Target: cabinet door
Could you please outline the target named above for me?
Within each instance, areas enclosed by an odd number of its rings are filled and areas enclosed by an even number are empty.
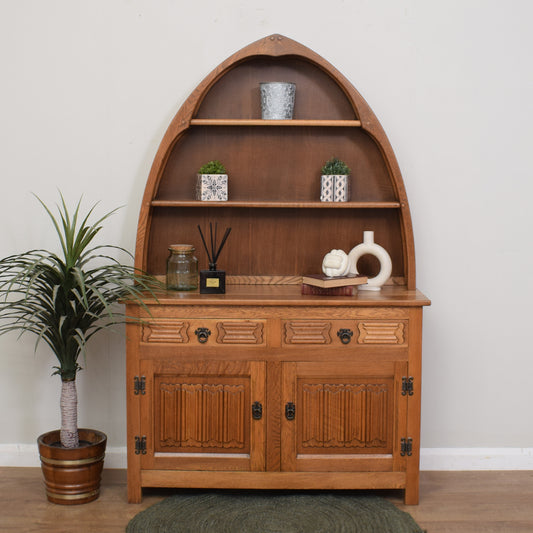
[[[287,363],[283,365],[283,408],[281,441],[282,459],[282,470],[289,471],[396,471],[405,469],[405,458],[400,454],[401,438],[405,436],[407,416],[407,400],[401,390],[402,376],[406,375],[407,363],[381,360],[379,363]]]
[[[146,395],[141,410],[141,430],[146,437],[146,453],[142,458],[142,467],[152,469],[203,470],[236,470],[253,471],[264,470],[265,454],[265,422],[259,411],[265,402],[265,362],[219,362],[177,363],[168,361],[163,362],[153,361],[142,361],[146,378]]]

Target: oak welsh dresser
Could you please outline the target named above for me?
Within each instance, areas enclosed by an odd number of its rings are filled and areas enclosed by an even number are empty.
[[[136,267],[163,277],[170,243],[194,244],[201,268],[208,268],[197,227],[216,221],[219,228],[233,228],[217,265],[227,272],[226,295],[164,291],[158,299],[146,298],[146,307],[128,303],[127,313],[145,320],[127,324],[128,499],[139,503],[143,487],[282,489],[404,489],[406,504],[418,503],[422,309],[431,302],[415,287],[415,258],[411,217],[402,177],[390,143],[368,104],[341,73],[313,51],[281,35],[271,35],[244,48],[219,65],[199,84],[171,121],[153,163],[142,202],[137,234]],[[301,276],[318,272],[324,255],[333,248],[348,251],[361,242],[364,230],[375,231],[375,240],[391,254],[393,269],[391,279],[380,292],[360,291],[354,296],[301,295]],[[296,83],[296,101],[293,120],[261,120],[259,82],[288,81]],[[320,168],[333,155],[345,161],[353,172],[350,202],[320,202]],[[196,172],[201,165],[214,158],[222,161],[229,173],[229,201],[203,202],[194,199]],[[361,257],[358,269],[372,277],[377,267],[370,257]]]

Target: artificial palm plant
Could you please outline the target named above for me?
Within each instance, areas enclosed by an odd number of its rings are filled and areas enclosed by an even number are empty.
[[[115,252],[129,252],[119,247],[106,245],[96,246],[93,241],[102,228],[102,223],[114,213],[116,209],[106,214],[94,222],[88,222],[96,206],[91,207],[85,216],[80,214],[81,199],[77,204],[73,212],[68,209],[62,194],[57,218],[42,201],[38,199],[50,217],[59,238],[61,251],[59,255],[50,251],[38,249],[0,259],[0,335],[16,330],[21,334],[32,333],[37,337],[36,347],[43,340],[51,349],[59,361],[54,373],[61,377],[61,425],[60,438],[62,447],[73,448],[78,446],[77,403],[76,380],[77,372],[81,369],[80,356],[84,356],[87,341],[100,330],[125,321],[125,316],[115,304],[125,298],[142,302],[142,293],[146,290],[152,292],[154,280],[140,273],[133,267],[122,264],[109,254]]]

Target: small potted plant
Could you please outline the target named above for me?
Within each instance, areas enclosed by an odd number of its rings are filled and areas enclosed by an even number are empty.
[[[155,280],[138,272],[133,266],[126,266],[110,256],[115,251],[125,252],[120,247],[93,244],[93,240],[102,228],[102,223],[117,210],[111,211],[94,222],[89,222],[95,206],[85,215],[80,214],[80,202],[70,213],[62,196],[58,207],[59,217],[55,217],[49,208],[39,200],[51,219],[59,240],[60,253],[40,249],[32,250],[0,259],[0,335],[14,331],[34,334],[37,338],[36,347],[43,340],[56,356],[58,363],[53,374],[61,376],[61,429],[42,434],[38,440],[42,468],[49,501],[61,504],[85,503],[98,498],[101,472],[106,443],[106,435],[100,431],[78,428],[77,407],[76,376],[81,367],[79,360],[86,355],[86,342],[100,331],[125,321],[126,317],[115,305],[125,298],[142,303],[142,291],[147,290],[153,295]]]
[[[345,162],[336,157],[333,157],[326,162],[322,168],[321,185],[321,192],[320,201],[338,201],[336,202],[348,201],[350,197],[350,183],[349,181],[350,169]]]
[[[200,168],[197,175],[196,196],[198,200],[207,201],[228,201],[228,176],[227,171],[223,164],[218,160],[214,160],[208,162]]]

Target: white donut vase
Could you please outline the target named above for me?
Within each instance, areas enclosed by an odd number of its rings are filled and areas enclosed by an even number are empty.
[[[363,243],[356,246],[350,251],[348,255],[350,267],[350,274],[354,275],[358,274],[357,267],[358,260],[364,255],[371,255],[377,258],[380,264],[380,272],[374,277],[369,279],[367,284],[358,286],[358,290],[372,290],[376,291],[381,290],[381,286],[390,278],[392,271],[392,262],[390,256],[384,248],[374,242],[374,231],[365,231]]]

